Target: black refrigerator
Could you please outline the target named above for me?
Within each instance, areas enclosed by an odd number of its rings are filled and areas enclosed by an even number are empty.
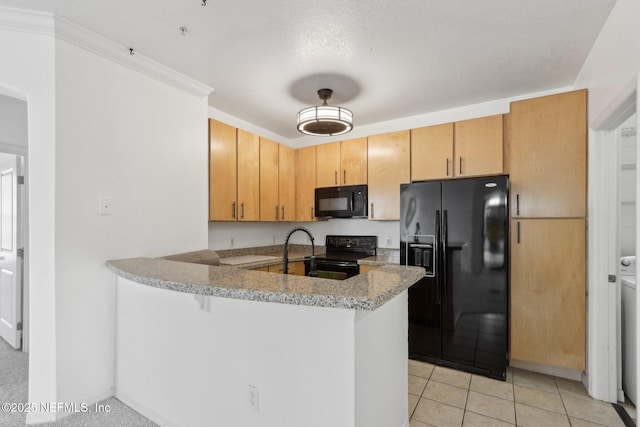
[[[505,380],[508,361],[508,309],[509,305],[508,260],[508,177],[500,176],[419,182],[401,185],[400,249],[401,264],[425,267],[425,278],[408,289],[408,321],[409,357]]]

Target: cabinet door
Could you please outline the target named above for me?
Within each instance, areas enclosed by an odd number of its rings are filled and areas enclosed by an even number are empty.
[[[453,177],[453,157],[454,127],[453,123],[441,124],[443,125],[430,126],[411,130],[411,181],[415,181],[437,179],[444,179]]]
[[[277,143],[264,138],[260,138],[260,221],[278,221],[280,216],[279,202],[278,195],[279,190],[278,169],[278,161],[279,151]]]
[[[260,173],[260,145],[258,136],[238,128],[237,135],[237,197],[238,209],[237,216],[239,221],[259,221],[259,211],[260,195],[259,191]]]
[[[278,196],[280,208],[279,221],[295,221],[296,209],[296,180],[295,157],[295,150],[285,145],[279,144],[278,174],[279,188]]]
[[[312,146],[296,150],[296,221],[315,221],[315,216],[314,210],[315,200],[316,176],[316,146]]]
[[[369,219],[380,220],[399,220],[400,214],[400,184],[410,182],[410,130],[372,136],[368,137],[368,186],[369,208]]]
[[[587,133],[586,112],[587,90],[581,90],[511,103],[509,161],[511,193],[511,208],[513,217],[586,217],[586,197]]]
[[[584,219],[513,219],[511,224],[511,358],[531,362],[580,370],[585,370],[585,291],[585,263],[586,255],[585,246],[586,232]]]
[[[236,128],[210,118],[209,123],[209,196],[209,221],[235,221],[237,212],[236,193],[236,171],[237,159],[236,136]]]
[[[348,185],[367,184],[367,138],[359,138],[351,140],[342,141],[340,147],[341,177],[339,177],[339,185]]]
[[[461,177],[503,174],[503,119],[502,115],[491,116],[457,122],[454,125],[454,153],[455,157],[454,166],[454,176]]]
[[[317,167],[317,187],[330,187],[340,185],[339,177],[340,163],[340,142],[333,143],[316,145]]]

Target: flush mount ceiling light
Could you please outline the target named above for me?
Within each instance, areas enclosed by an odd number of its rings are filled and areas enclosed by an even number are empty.
[[[325,102],[320,106],[309,107],[300,111],[297,116],[297,129],[301,132],[309,135],[318,136],[331,136],[344,134],[352,130],[353,126],[353,116],[351,111],[345,108],[334,106],[329,106],[326,101],[332,97],[333,89],[318,89],[319,98]]]

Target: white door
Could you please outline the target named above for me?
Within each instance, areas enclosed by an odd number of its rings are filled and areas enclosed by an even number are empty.
[[[0,336],[4,339],[13,347],[17,349],[21,347],[22,329],[22,258],[18,256],[18,252],[20,241],[19,237],[20,225],[20,194],[18,186],[19,163],[15,155],[12,159],[0,163]]]

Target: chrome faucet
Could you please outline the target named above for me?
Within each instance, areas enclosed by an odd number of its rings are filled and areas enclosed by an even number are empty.
[[[310,265],[309,276],[313,277],[317,277],[316,267],[315,260],[315,251],[314,238],[309,230],[303,227],[295,227],[289,231],[286,237],[285,241],[283,259],[283,274],[288,274],[288,251],[289,241],[292,234],[297,231],[302,231],[306,233],[309,237],[311,241],[312,249],[312,254],[310,258]]]

